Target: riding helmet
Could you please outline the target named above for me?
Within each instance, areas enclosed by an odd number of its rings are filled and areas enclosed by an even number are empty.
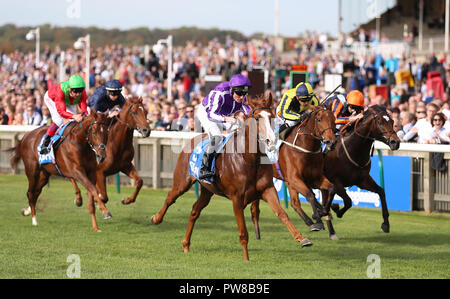
[[[68,82],[69,84],[69,88],[73,89],[84,88],[85,88],[85,83],[83,79],[80,75],[73,75],[69,78]]]
[[[235,74],[230,80],[230,87],[233,88],[243,86],[251,87],[252,85],[249,79],[245,76],[241,74]]]
[[[299,98],[303,98],[310,97],[314,96],[314,91],[310,83],[300,82],[296,87],[296,96]]]
[[[353,105],[358,106],[364,108],[364,97],[363,93],[358,90],[351,90],[347,95],[347,102],[349,105]]]
[[[122,89],[122,85],[120,81],[115,79],[114,79],[106,82],[105,86],[106,90],[113,91],[121,91]]]

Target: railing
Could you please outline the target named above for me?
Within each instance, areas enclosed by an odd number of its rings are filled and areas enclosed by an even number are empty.
[[[450,212],[450,145],[431,145],[407,143],[402,143],[398,151],[392,151],[385,145],[376,141],[375,148],[382,150],[383,155],[391,155],[408,156],[412,158],[412,183],[411,202],[414,210]],[[143,138],[135,132],[134,144],[135,150],[134,163],[139,174],[143,179],[145,185],[154,188],[166,188],[172,186],[172,178],[179,154],[183,146],[192,138],[199,135],[199,133],[171,132],[152,131],[150,137]],[[0,149],[3,150],[16,144],[25,133],[35,128],[34,126],[0,126]],[[444,159],[447,166],[447,172],[435,171],[431,166],[431,156],[433,152],[444,152]],[[13,173],[10,164],[10,154],[0,150],[0,173]],[[120,175],[121,183],[133,182],[124,175]],[[22,161],[15,173],[24,173]],[[114,177],[109,177],[110,183],[115,183]]]

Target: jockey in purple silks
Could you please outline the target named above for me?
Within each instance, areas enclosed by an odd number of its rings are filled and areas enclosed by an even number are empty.
[[[248,105],[246,96],[251,85],[250,80],[245,76],[241,74],[237,74],[232,77],[229,82],[225,81],[216,86],[203,100],[201,105],[197,108],[198,117],[204,130],[209,135],[210,141],[202,162],[199,179],[203,179],[215,175],[211,170],[212,162],[217,155],[217,150],[222,141],[222,129],[229,124],[231,125],[236,123],[236,119],[233,115],[238,111],[242,111],[247,115],[252,111]]]

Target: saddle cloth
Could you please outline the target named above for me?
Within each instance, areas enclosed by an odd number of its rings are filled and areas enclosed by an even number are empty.
[[[67,127],[71,122],[70,120],[69,122],[59,128],[53,137],[51,137],[50,143],[49,145],[50,149],[49,153],[42,155],[41,156],[40,151],[42,147],[43,141],[46,135],[44,134],[41,139],[37,147],[38,156],[40,165],[50,163],[54,164],[56,167],[56,163],[54,153],[54,149],[56,149],[58,142],[63,135],[64,132]]]
[[[195,177],[195,178],[199,179],[200,171],[202,164],[203,157],[206,149],[209,144],[210,140],[208,137],[197,144],[192,153],[189,159],[189,173]],[[228,134],[222,141],[221,145],[218,148],[217,153],[220,153],[223,149],[225,145],[234,134]],[[214,172],[215,170],[215,164],[217,157],[212,161],[211,171]],[[207,181],[212,183],[214,181],[213,176],[205,179]]]

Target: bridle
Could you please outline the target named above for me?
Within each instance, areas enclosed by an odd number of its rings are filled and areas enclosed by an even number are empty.
[[[109,130],[109,127],[107,123],[99,121],[94,121],[90,123],[87,130],[87,133],[83,126],[83,122],[82,120],[79,124],[80,129],[83,131],[86,137],[86,140],[91,149],[97,154],[98,153],[96,149],[97,146],[99,150],[104,150],[106,147],[106,145],[102,143],[97,145],[98,144],[92,144],[90,140],[89,141],[89,137],[91,134],[92,126],[97,124],[99,125],[108,126],[107,130]],[[80,144],[68,138],[67,136],[69,136],[72,131],[76,126],[77,125],[73,125],[67,135],[61,137],[62,140],[60,144],[65,140],[66,140],[75,145],[81,149],[84,148]]]
[[[375,138],[370,136],[370,133],[374,127],[378,132],[378,133],[382,135],[385,140],[389,141],[394,134],[396,134],[394,130],[388,131],[384,131],[380,129],[377,123],[377,119],[380,117],[385,117],[379,113],[375,113],[375,115],[371,114],[373,115],[372,122],[367,135],[363,135],[357,131],[359,122],[365,120],[363,119],[358,119],[355,124],[355,127],[353,131],[356,135],[364,139],[370,140],[372,143],[377,139]],[[346,155],[350,162],[354,165],[359,168],[363,168],[370,164],[371,160],[370,157],[370,153],[369,156],[368,161],[362,166],[353,160],[350,155],[346,147],[345,143],[345,139],[341,136],[343,148]],[[383,134],[388,133],[390,133],[389,137],[387,137]]]
[[[308,150],[296,145],[296,142],[299,136],[303,135],[306,136],[310,136],[317,140],[321,141],[321,143],[324,139],[323,135],[327,130],[331,130],[334,131],[334,127],[332,126],[326,128],[322,130],[318,130],[318,122],[319,122],[318,118],[314,118],[314,127],[312,131],[314,132],[318,132],[318,134],[317,135],[313,133],[304,133],[302,130],[303,128],[306,124],[309,119],[318,113],[322,111],[326,111],[327,110],[325,106],[319,106],[319,108],[315,110],[305,119],[303,123],[299,125],[293,143],[290,143],[286,141],[282,141],[283,143],[288,145],[302,152],[316,154],[321,152],[321,147],[319,146],[318,150],[314,151]]]
[[[133,111],[130,113],[131,108],[135,105],[141,105],[141,103],[131,103],[126,111],[127,115],[130,115],[130,118],[133,123],[132,127],[128,122],[121,120],[119,116],[116,116],[116,118],[120,123],[124,124],[131,130],[138,129],[139,131],[140,127],[138,127],[135,118],[137,114],[137,112],[135,111]]]

